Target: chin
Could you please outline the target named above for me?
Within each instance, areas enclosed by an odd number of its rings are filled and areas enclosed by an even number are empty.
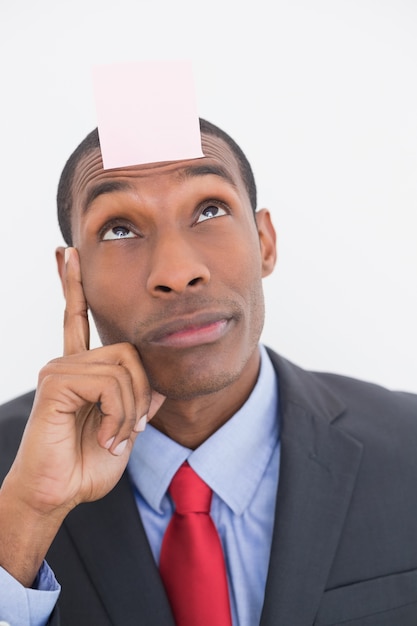
[[[143,356],[143,364],[151,386],[155,390],[168,398],[175,400],[191,400],[200,396],[204,396],[222,391],[240,379],[247,366],[252,354],[251,350],[234,353],[234,351],[222,349],[212,344],[207,351],[207,347],[194,351],[190,351],[187,355],[177,356],[164,354],[165,358],[160,355],[155,359],[148,359]]]
[[[153,376],[149,373],[148,376],[152,389],[172,400],[183,401],[192,400],[198,397],[218,393],[236,381],[239,377],[239,373],[229,373],[227,374],[218,374],[214,376],[210,376],[198,377],[194,376],[192,380],[187,376],[176,376],[174,380],[166,381],[160,376]]]

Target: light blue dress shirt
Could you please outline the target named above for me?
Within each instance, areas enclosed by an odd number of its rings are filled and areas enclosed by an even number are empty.
[[[45,626],[50,615],[58,599],[60,588],[49,566],[44,562],[38,574],[37,589],[29,589],[24,587],[8,574],[4,569],[0,567],[0,620],[8,623],[12,626]]]
[[[234,626],[253,626],[259,623],[264,596],[272,536],[275,504],[278,483],[279,455],[278,388],[275,371],[264,347],[260,345],[261,367],[257,383],[246,403],[231,419],[198,448],[193,451],[178,444],[149,425],[137,439],[128,464],[128,470],[135,489],[135,496],[155,560],[159,563],[159,553],[163,535],[172,514],[173,506],[167,492],[171,479],[185,459],[213,490],[211,514],[220,536],[224,551],[229,583],[233,622]],[[26,589],[0,567],[0,620],[8,621],[14,626],[44,626],[57,600],[60,588],[48,566],[45,562],[39,573],[37,589]]]

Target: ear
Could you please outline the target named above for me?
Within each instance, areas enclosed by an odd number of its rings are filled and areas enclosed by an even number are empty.
[[[64,295],[65,297],[65,247],[58,247],[55,252],[56,261],[57,263],[57,267],[62,287]]]
[[[275,266],[277,257],[276,238],[276,233],[271,220],[270,212],[266,209],[261,209],[255,213],[255,217],[256,221],[260,244],[262,263],[262,276],[263,278],[271,274]]]

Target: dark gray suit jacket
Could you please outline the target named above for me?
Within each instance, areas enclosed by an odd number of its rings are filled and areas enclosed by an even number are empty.
[[[318,626],[342,624],[346,626],[417,626],[417,395],[390,392],[377,386],[336,375],[306,372],[271,352],[279,378],[281,426],[281,463],[274,532],[261,626]],[[126,474],[112,492],[98,502],[81,505],[68,516],[46,557],[63,587],[58,607],[51,619],[50,626],[174,626],[168,603],[141,522]],[[11,465],[34,395],[28,394],[0,407],[0,480]]]

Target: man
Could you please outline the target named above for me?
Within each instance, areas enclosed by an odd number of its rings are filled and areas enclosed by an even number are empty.
[[[175,508],[167,491],[171,479],[185,460],[214,491],[211,512],[220,535],[226,562],[233,625],[304,626],[314,624],[417,625],[417,453],[417,398],[339,376],[305,372],[259,345],[264,315],[261,279],[272,271],[276,260],[275,235],[268,210],[256,210],[256,189],[250,166],[239,147],[217,127],[200,120],[204,158],[103,170],[97,132],[91,133],[70,158],[61,177],[57,200],[60,224],[68,249],[57,249],[57,261],[66,299],[64,356],[47,364],[40,373],[37,391],[1,407],[1,472],[5,477],[0,494],[0,617],[14,624],[89,625],[174,625],[171,610],[158,569],[162,540]],[[87,308],[91,311],[104,346],[89,350]],[[62,586],[60,594],[48,564]]]

